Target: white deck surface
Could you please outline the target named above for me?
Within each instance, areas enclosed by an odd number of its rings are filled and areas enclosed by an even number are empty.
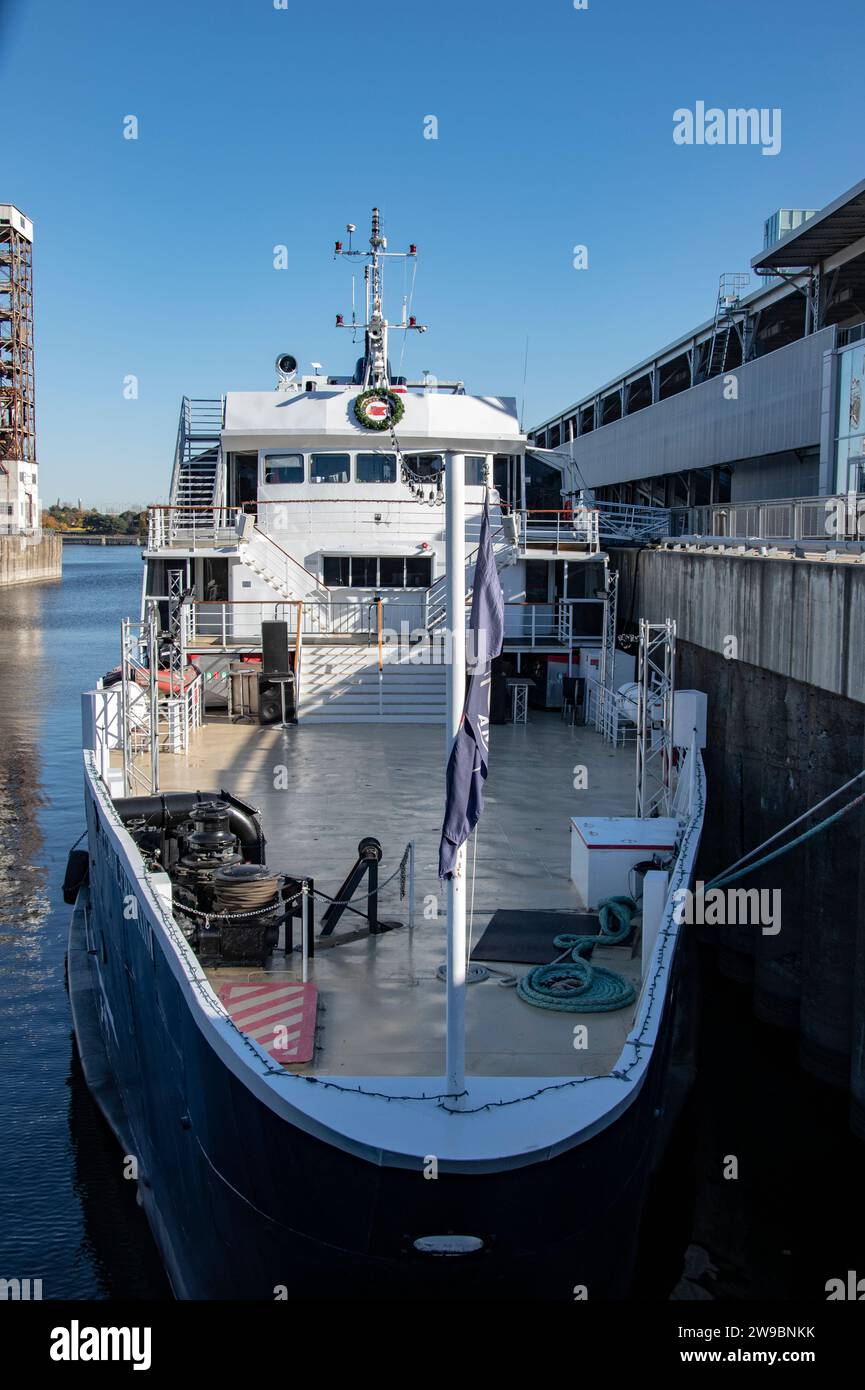
[[[444,1067],[445,986],[434,975],[445,958],[446,889],[437,879],[438,845],[444,806],[444,732],[438,725],[323,725],[282,728],[210,720],[194,738],[188,755],[161,755],[161,784],[164,791],[226,788],[261,810],[269,868],[295,876],[313,876],[317,887],[333,895],[355,858],[359,839],[373,834],[383,844],[382,882],[396,869],[409,838],[416,841],[415,925],[317,953],[309,974],[320,990],[316,1056],[306,1071],[348,1075],[437,1075]],[[569,820],[572,815],[633,815],[634,748],[612,750],[593,729],[567,726],[556,714],[532,711],[527,726],[493,726],[485,811],[479,827],[471,929],[476,942],[496,909],[581,910],[569,873]],[[555,1075],[604,1074],[616,1063],[635,1007],[608,1014],[559,1013],[531,1007],[493,977],[469,988],[467,1010],[467,1070],[476,1075]],[[381,895],[380,916],[407,922],[407,903],[400,902],[398,878]],[[610,965],[639,984],[639,959],[620,947]],[[209,970],[211,982],[261,978],[261,971]],[[587,1024],[588,1047],[574,1049],[574,1026]],[[574,791],[575,766],[588,768],[588,788]],[[336,933],[362,927],[361,919],[346,912]],[[495,971],[524,974],[529,966],[494,963]],[[326,903],[316,903],[317,930]],[[288,961],[299,977],[300,961],[297,955]],[[283,969],[285,958],[277,953],[273,966]],[[437,903],[439,916],[425,916]]]

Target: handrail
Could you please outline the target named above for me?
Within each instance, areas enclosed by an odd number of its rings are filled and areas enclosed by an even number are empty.
[[[689,507],[670,508],[671,535],[684,535],[753,538],[768,540],[865,540],[865,492],[851,492],[815,496],[741,499],[699,504]],[[729,524],[731,515],[752,510],[757,529],[744,528],[734,530]],[[817,532],[804,524],[806,511],[822,513],[823,529]],[[767,519],[775,522],[783,509],[789,509],[787,532],[776,526],[766,526]],[[725,519],[721,529],[714,529],[719,518]]]
[[[277,550],[312,579],[318,587],[329,594],[332,588],[321,580],[301,562],[296,559],[287,551],[268,533],[261,530],[255,523],[252,529],[268,542],[274,545]]]
[[[377,626],[378,648],[378,662],[379,672],[381,673],[383,669],[383,639],[382,634],[383,630],[382,603],[381,597],[375,601],[377,609]]]

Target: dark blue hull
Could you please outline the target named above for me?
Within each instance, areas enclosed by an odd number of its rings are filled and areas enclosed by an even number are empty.
[[[70,976],[76,1032],[88,1081],[101,1077],[98,1099],[125,1149],[137,1159],[139,1191],[176,1295],[199,1299],[495,1297],[573,1300],[582,1285],[589,1299],[626,1297],[631,1281],[647,1184],[664,1129],[682,971],[680,948],[651,1062],[630,1105],[606,1127],[564,1153],[516,1167],[474,1175],[442,1171],[434,1181],[417,1171],[375,1163],[286,1122],[227,1066],[196,1022],[166,956],[148,929],[123,917],[125,883],[105,834],[99,834],[97,858],[91,857],[91,903],[79,902],[70,937]],[[476,1255],[446,1258],[417,1254],[412,1243],[418,1236],[448,1232],[479,1236],[485,1247]],[[95,809],[91,800],[88,810],[93,846]]]

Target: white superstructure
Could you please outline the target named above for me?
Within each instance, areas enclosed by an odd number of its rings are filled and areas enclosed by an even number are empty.
[[[338,255],[365,259],[366,318],[336,325],[354,330],[364,348],[351,377],[300,373],[290,353],[277,357],[277,382],[268,392],[229,392],[218,401],[183,401],[169,506],[151,509],[145,597],[159,600],[164,630],[182,628],[185,654],[210,673],[210,696],[216,700],[232,656],[261,644],[261,621],[285,619],[294,642],[299,718],[444,718],[444,675],[435,659],[409,661],[410,648],[433,644],[444,623],[444,477],[449,456],[464,460],[468,596],[484,498],[489,488],[494,541],[507,608],[507,646],[513,672],[522,671],[529,656],[565,658],[559,672],[569,673],[580,645],[600,646],[605,567],[598,545],[597,513],[580,505],[556,461],[526,460],[526,444],[513,397],[468,395],[461,382],[440,383],[427,372],[419,383],[394,374],[388,360],[388,331],[424,331],[411,314],[389,327],[381,309],[381,265],[389,253],[374,210],[369,252],[336,247]]]

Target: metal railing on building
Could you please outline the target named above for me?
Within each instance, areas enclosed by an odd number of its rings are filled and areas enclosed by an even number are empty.
[[[772,541],[817,541],[821,542],[865,540],[865,493],[848,493],[829,496],[774,499],[720,503],[696,507],[671,509],[669,535],[749,539]]]

